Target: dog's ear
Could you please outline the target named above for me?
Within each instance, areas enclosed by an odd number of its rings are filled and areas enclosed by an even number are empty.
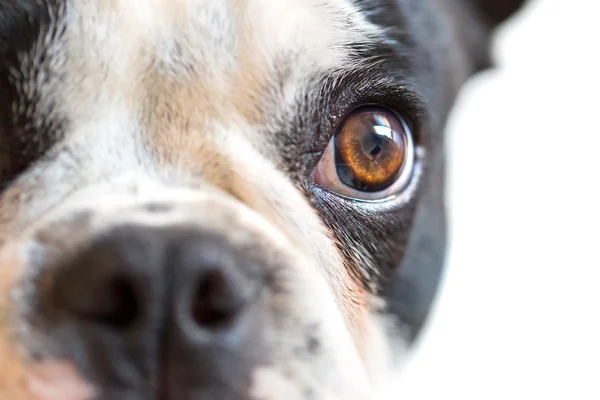
[[[528,0],[463,0],[471,4],[474,10],[484,23],[493,29],[494,28],[506,20],[519,10]]]

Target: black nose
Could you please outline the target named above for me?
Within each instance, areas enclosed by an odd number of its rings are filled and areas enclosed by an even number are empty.
[[[153,398],[158,393],[164,393],[163,398],[211,398],[211,393],[224,393],[224,382],[231,382],[232,387],[238,387],[248,380],[251,367],[260,357],[260,334],[265,308],[261,306],[262,270],[258,261],[249,257],[244,250],[236,248],[219,236],[186,229],[122,228],[103,236],[58,271],[51,286],[51,301],[47,312],[51,330],[64,350],[105,393],[105,398],[120,398],[122,391],[134,393],[141,398]]]

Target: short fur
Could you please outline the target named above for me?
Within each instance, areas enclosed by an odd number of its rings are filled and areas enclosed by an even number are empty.
[[[237,399],[394,399],[403,392],[392,384],[409,348],[425,322],[442,274],[445,244],[444,181],[444,125],[459,89],[468,77],[492,64],[487,50],[493,29],[519,8],[521,1],[443,0],[23,0],[0,2],[0,372],[0,399],[46,399],[123,398],[125,389],[106,386],[83,337],[58,333],[43,294],[62,264],[102,236],[133,227],[160,229],[173,226],[209,231],[262,265],[270,283],[263,300],[269,317],[258,340],[265,347],[259,356],[247,358],[241,371],[227,373],[210,389],[177,379],[200,364],[203,355],[189,356],[189,371],[171,371],[172,398],[226,398]],[[396,109],[410,122],[417,146],[417,164],[411,184],[400,196],[385,203],[364,203],[343,198],[314,185],[310,176],[338,124],[358,105],[379,103]],[[129,399],[153,396],[147,383],[160,379],[156,372],[128,381]]]

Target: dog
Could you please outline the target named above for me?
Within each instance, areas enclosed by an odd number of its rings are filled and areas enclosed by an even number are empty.
[[[494,65],[489,49],[494,29],[523,6],[521,0],[1,0],[0,5],[0,399],[99,399],[358,400],[402,397],[397,376],[428,318],[443,270],[446,238],[444,202],[444,126],[461,86],[471,76]]]

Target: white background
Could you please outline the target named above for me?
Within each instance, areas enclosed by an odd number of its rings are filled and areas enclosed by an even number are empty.
[[[498,32],[494,45],[498,68],[478,76],[463,91],[449,125],[449,186],[447,196],[450,213],[451,244],[446,277],[430,325],[403,376],[405,391],[398,396],[404,399],[442,399],[457,396],[462,400],[539,399],[600,400],[600,3],[596,0],[536,0]]]

